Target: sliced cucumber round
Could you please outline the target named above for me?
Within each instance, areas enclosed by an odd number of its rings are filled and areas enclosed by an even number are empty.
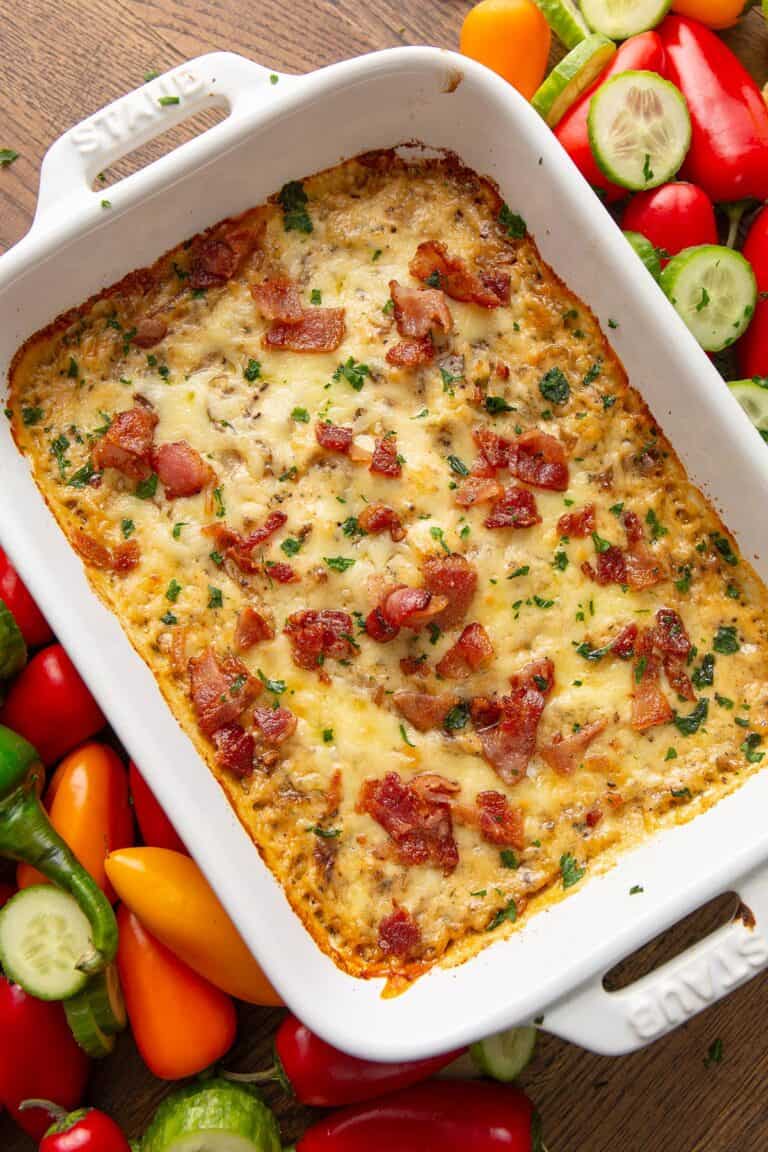
[[[593,34],[584,39],[565,56],[550,73],[534,95],[531,102],[550,127],[555,127],[561,118],[604,69],[616,51],[614,42],[599,34]]]
[[[571,0],[535,0],[553,32],[568,49],[574,48],[578,43],[589,35],[589,28],[577,5]]]
[[[95,1017],[92,999],[87,986],[82,992],[64,1002],[64,1007],[68,1025],[77,1044],[92,1059],[100,1059],[110,1055],[116,1045],[114,1035],[106,1033],[100,1026]]]
[[[25,666],[27,659],[27,651],[25,641],[13,615],[0,598],[0,680],[9,679]]]
[[[768,441],[768,377],[754,377],[754,378],[729,382],[728,386],[756,428],[764,438]]]
[[[10,980],[18,984],[29,994],[42,1000],[62,1000],[70,998],[82,990],[89,977],[76,967],[80,959],[92,951],[91,928],[85,915],[71,895],[47,884],[34,886],[17,892],[0,912],[0,964]]]
[[[652,243],[643,234],[633,231],[624,231],[624,236],[637,255],[656,281],[659,281],[661,272],[661,264],[658,251]]]
[[[685,249],[673,257],[662,271],[660,283],[665,293],[700,344],[706,351],[717,352],[731,345],[748,327],[757,301],[757,287],[752,267],[743,255],[727,247],[716,245],[701,245]]]
[[[531,1060],[536,1044],[537,1030],[533,1025],[509,1029],[471,1045],[470,1054],[473,1061],[484,1074],[503,1082],[509,1082],[517,1078]]]
[[[663,19],[670,7],[672,0],[581,0],[582,12],[591,29],[617,40],[624,40],[630,37],[653,28]]]
[[[215,1078],[180,1089],[162,1101],[143,1137],[142,1152],[281,1152],[281,1143],[276,1119],[252,1086],[232,1083],[222,1079]]]
[[[652,71],[628,71],[615,76],[599,88],[591,99],[588,116],[588,129],[590,145],[598,166],[611,181],[631,191],[654,188],[672,179],[682,164],[690,144],[691,125],[685,98],[678,88]]]

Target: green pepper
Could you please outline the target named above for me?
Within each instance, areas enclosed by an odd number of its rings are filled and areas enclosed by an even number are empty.
[[[52,826],[39,798],[39,788],[45,777],[45,770],[34,747],[23,738],[0,724],[0,855],[30,864],[58,886],[72,894],[90,923],[93,949],[78,960],[77,969],[89,973],[100,972],[114,960],[117,944],[117,925],[112,907],[100,889]]]

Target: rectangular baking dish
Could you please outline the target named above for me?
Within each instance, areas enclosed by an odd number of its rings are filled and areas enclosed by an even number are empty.
[[[766,448],[675,312],[629,252],[621,234],[539,117],[511,87],[483,67],[454,54],[427,47],[382,51],[299,77],[279,75],[234,54],[215,53],[188,63],[115,102],[68,132],[51,147],[42,166],[38,210],[30,233],[0,260],[0,382],[20,342],[58,315],[206,226],[261,202],[283,184],[365,151],[415,140],[457,153],[467,165],[495,180],[512,209],[523,214],[543,256],[606,326],[631,378],[680,454],[692,478],[709,495],[764,580],[768,578]],[[0,539],[261,964],[292,1010],[327,1040],[357,1055],[391,1061],[434,1054],[544,1013],[546,1029],[604,1054],[631,1050],[663,1034],[768,965],[768,828],[768,772],[751,777],[740,790],[688,824],[660,834],[559,903],[459,967],[434,970],[399,997],[383,999],[381,983],[346,976],[313,942],[240,825],[219,786],[171,714],[144,663],[88,584],[82,564],[53,521],[3,420],[0,429]],[[663,968],[617,994],[604,991],[601,977],[616,962],[713,896],[735,888],[751,910]],[[98,173],[138,146],[201,109],[222,105],[230,114],[214,128],[115,185],[107,193],[91,190]],[[178,97],[178,104],[159,105],[161,95]],[[644,888],[642,897],[627,895],[636,883]]]

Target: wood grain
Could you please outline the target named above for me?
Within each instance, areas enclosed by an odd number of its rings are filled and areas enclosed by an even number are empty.
[[[300,72],[372,49],[423,42],[454,48],[467,0],[376,0],[294,0],[289,6],[274,0],[55,0],[5,0],[0,9],[0,146],[18,149],[21,159],[0,173],[0,251],[15,243],[28,228],[34,211],[40,162],[47,147],[68,127],[141,82],[148,69],[163,70],[188,58],[213,49],[235,50],[285,72]],[[547,1145],[552,1152],[737,1152],[768,1149],[768,1004],[766,979],[757,979],[674,1034],[632,1057],[603,1059],[544,1035],[524,1080],[544,1116]],[[152,1078],[141,1062],[129,1036],[124,1035],[111,1059],[94,1067],[89,1101],[112,1112],[132,1138],[139,1135],[168,1086]],[[733,898],[709,906],[623,966],[623,983],[674,954],[732,912]],[[226,1062],[232,1068],[262,1068],[271,1063],[270,1040],[279,1013],[242,1007],[239,1043]],[[762,85],[768,78],[768,30],[756,10],[726,35]],[[281,1116],[286,1143],[300,1133],[308,1115],[277,1091],[266,1092]],[[32,1143],[0,1116],[0,1148],[6,1152],[30,1152]],[[705,1068],[706,1051],[717,1036],[723,1040],[723,1063]],[[160,153],[157,143],[141,151],[143,163]]]

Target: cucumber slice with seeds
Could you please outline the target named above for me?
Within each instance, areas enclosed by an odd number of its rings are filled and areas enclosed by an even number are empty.
[[[690,145],[691,125],[685,98],[678,88],[652,71],[627,71],[610,79],[596,91],[590,102],[588,117],[589,142],[596,162],[605,175],[616,184],[635,191],[657,187],[673,178],[682,164]]]
[[[77,1044],[92,1059],[100,1059],[109,1055],[115,1047],[114,1035],[106,1033],[100,1026],[96,1019],[92,1000],[87,987],[82,992],[66,1001],[64,1007],[68,1025]]]
[[[623,235],[647,269],[658,283],[661,272],[661,265],[658,251],[652,243],[642,234],[634,231],[624,231]]]
[[[754,273],[748,261],[739,253],[721,245],[701,245],[685,249],[671,259],[661,274],[661,287],[699,343],[706,351],[717,352],[731,345],[745,330],[749,324],[756,304],[757,290]]]
[[[570,50],[589,35],[589,28],[576,4],[569,0],[534,0],[545,17],[552,30],[561,42]]]
[[[483,1073],[501,1082],[510,1082],[517,1078],[530,1061],[536,1044],[537,1030],[533,1025],[509,1029],[471,1045],[470,1054],[472,1059]]]
[[[75,967],[80,959],[92,951],[91,928],[86,917],[72,896],[50,885],[35,885],[15,894],[0,912],[0,963],[8,978],[22,987],[29,994],[42,1000],[63,1000],[80,993],[89,978]]]
[[[617,40],[624,40],[630,37],[653,28],[663,19],[670,7],[672,0],[582,0],[582,10],[588,24],[595,31]]]
[[[729,382],[728,387],[739,402],[755,427],[760,433],[764,440],[768,440],[768,377],[755,377],[750,379]]]
[[[604,69],[616,51],[616,46],[612,41],[599,34],[594,34],[584,39],[562,59],[545,80],[532,98],[532,104],[550,127],[555,127],[561,118]]]

